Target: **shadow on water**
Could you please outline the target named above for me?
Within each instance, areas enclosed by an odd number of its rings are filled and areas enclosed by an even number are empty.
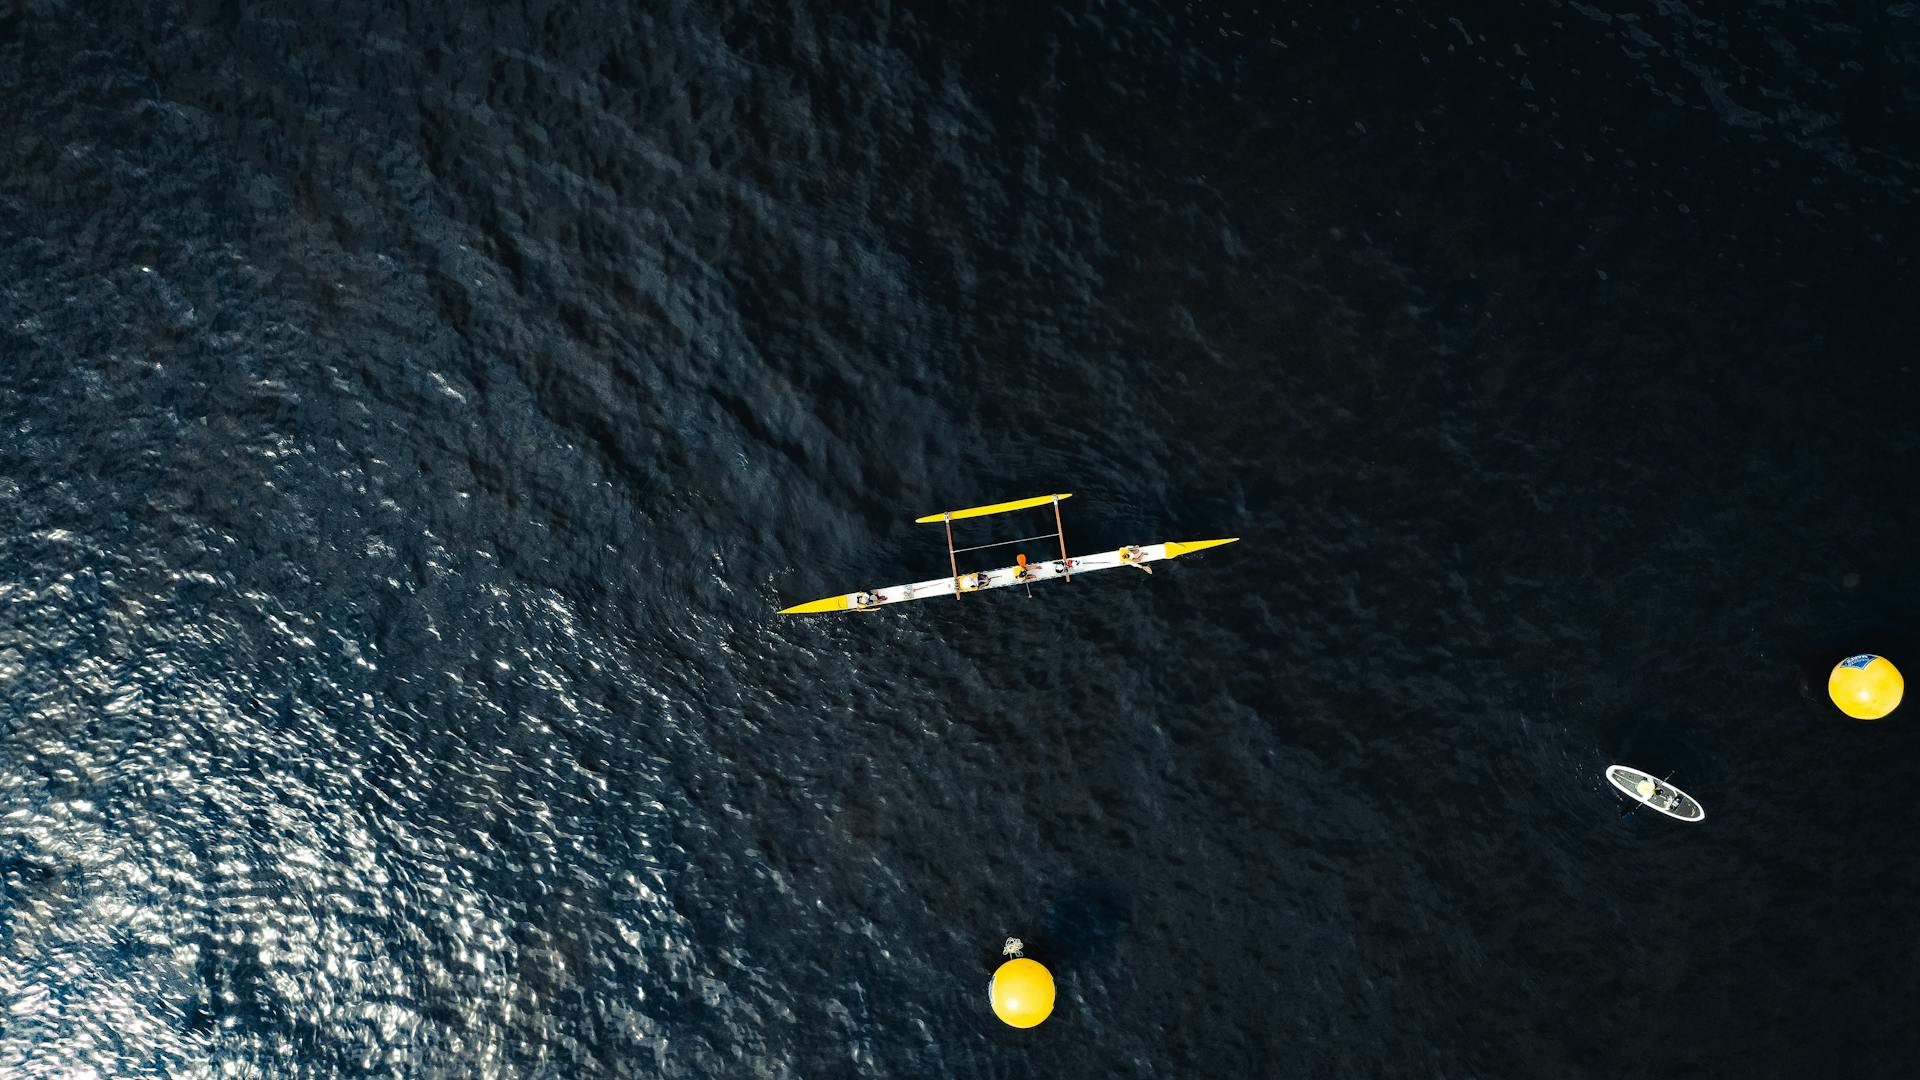
[[[1110,958],[1123,929],[1131,917],[1129,900],[1121,891],[1102,881],[1083,878],[1075,882],[1048,910],[1042,924],[1042,941],[1047,952],[1065,965],[1082,968],[1092,967]]]
[[[1697,783],[1716,774],[1712,753],[1702,740],[1706,731],[1700,722],[1663,713],[1636,713],[1624,717],[1603,729],[1603,744],[1610,756],[1608,764],[1623,764],[1663,777],[1672,775],[1678,784],[1681,777],[1692,776]]]
[[[1115,945],[1131,916],[1129,898],[1120,890],[1102,881],[1082,878],[1074,883],[1047,908],[1041,919],[1024,934],[1018,927],[1007,932],[1022,939],[1024,955],[1056,971],[1096,966],[1114,955]],[[1007,959],[1000,952],[1004,939],[994,942],[984,957],[984,968],[990,973]]]

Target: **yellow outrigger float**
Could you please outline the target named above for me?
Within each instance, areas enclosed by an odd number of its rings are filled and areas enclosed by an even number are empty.
[[[1078,557],[1067,556],[1059,508],[1060,501],[1070,497],[1072,493],[1058,493],[932,514],[917,518],[916,523],[945,523],[952,576],[829,597],[781,609],[781,615],[874,610],[887,605],[952,594],[957,600],[962,594],[1059,578],[1070,581],[1074,574],[1130,566],[1152,573],[1148,564],[1235,542],[1239,538],[1229,538],[1121,547],[1117,550]],[[1049,505],[1054,511],[1056,532],[959,548],[954,547],[952,521]],[[1021,554],[1015,566],[960,574],[956,554],[1050,538],[1058,540],[1060,558],[1031,563]]]

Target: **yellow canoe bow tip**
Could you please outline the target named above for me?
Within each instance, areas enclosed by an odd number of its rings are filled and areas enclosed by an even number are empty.
[[[797,605],[780,610],[779,614],[805,614],[830,612],[847,610],[852,606],[850,596],[844,595],[825,598]]]
[[[1240,538],[1228,538],[1184,542],[1169,542],[1165,545],[1167,558],[1174,558],[1182,555],[1237,542]]]
[[[1071,497],[1071,493],[1059,493],[932,514],[916,518],[914,523],[938,523],[949,519],[960,520],[1050,504],[1057,500],[1063,500]]]

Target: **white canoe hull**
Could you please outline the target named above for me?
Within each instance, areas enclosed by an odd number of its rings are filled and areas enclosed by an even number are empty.
[[[1029,561],[1026,579],[1017,578],[1018,565],[985,571],[963,573],[959,578],[945,577],[871,590],[878,601],[863,605],[856,602],[861,593],[849,593],[783,609],[781,614],[804,614],[854,610],[867,611],[898,603],[1034,583],[1138,564],[1150,563],[1233,542],[1238,538],[1143,545],[1135,549],[1140,554],[1130,562],[1121,558],[1120,550],[1077,556],[1065,561],[1056,558]],[[984,584],[976,584],[983,573]]]
[[[1704,809],[1699,802],[1665,781],[1639,770],[1623,765],[1610,765],[1606,771],[1607,779],[1618,789],[1636,801],[1678,820],[1696,822],[1704,819]],[[1642,795],[1641,790],[1649,783],[1653,785],[1652,795]]]

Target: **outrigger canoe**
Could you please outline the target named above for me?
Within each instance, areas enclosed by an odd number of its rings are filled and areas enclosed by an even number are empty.
[[[1238,537],[1134,546],[1071,558],[1066,555],[1058,503],[1071,495],[1063,493],[938,513],[917,518],[917,523],[946,523],[952,575],[941,578],[832,596],[782,609],[780,614],[803,614],[872,610],[898,603],[943,596],[959,597],[969,593],[1057,579],[1070,580],[1075,574],[1148,564],[1235,542]],[[952,546],[952,521],[1052,504],[1057,531],[1036,536],[960,548]],[[958,572],[957,553],[1051,538],[1059,540],[1060,558],[1028,562],[1023,555],[1018,565],[963,573]]]
[[[1610,765],[1606,771],[1607,778],[1615,787],[1641,803],[1671,817],[1688,822],[1697,822],[1704,819],[1704,808],[1695,800],[1663,780],[1657,780],[1651,775],[1624,765]]]

